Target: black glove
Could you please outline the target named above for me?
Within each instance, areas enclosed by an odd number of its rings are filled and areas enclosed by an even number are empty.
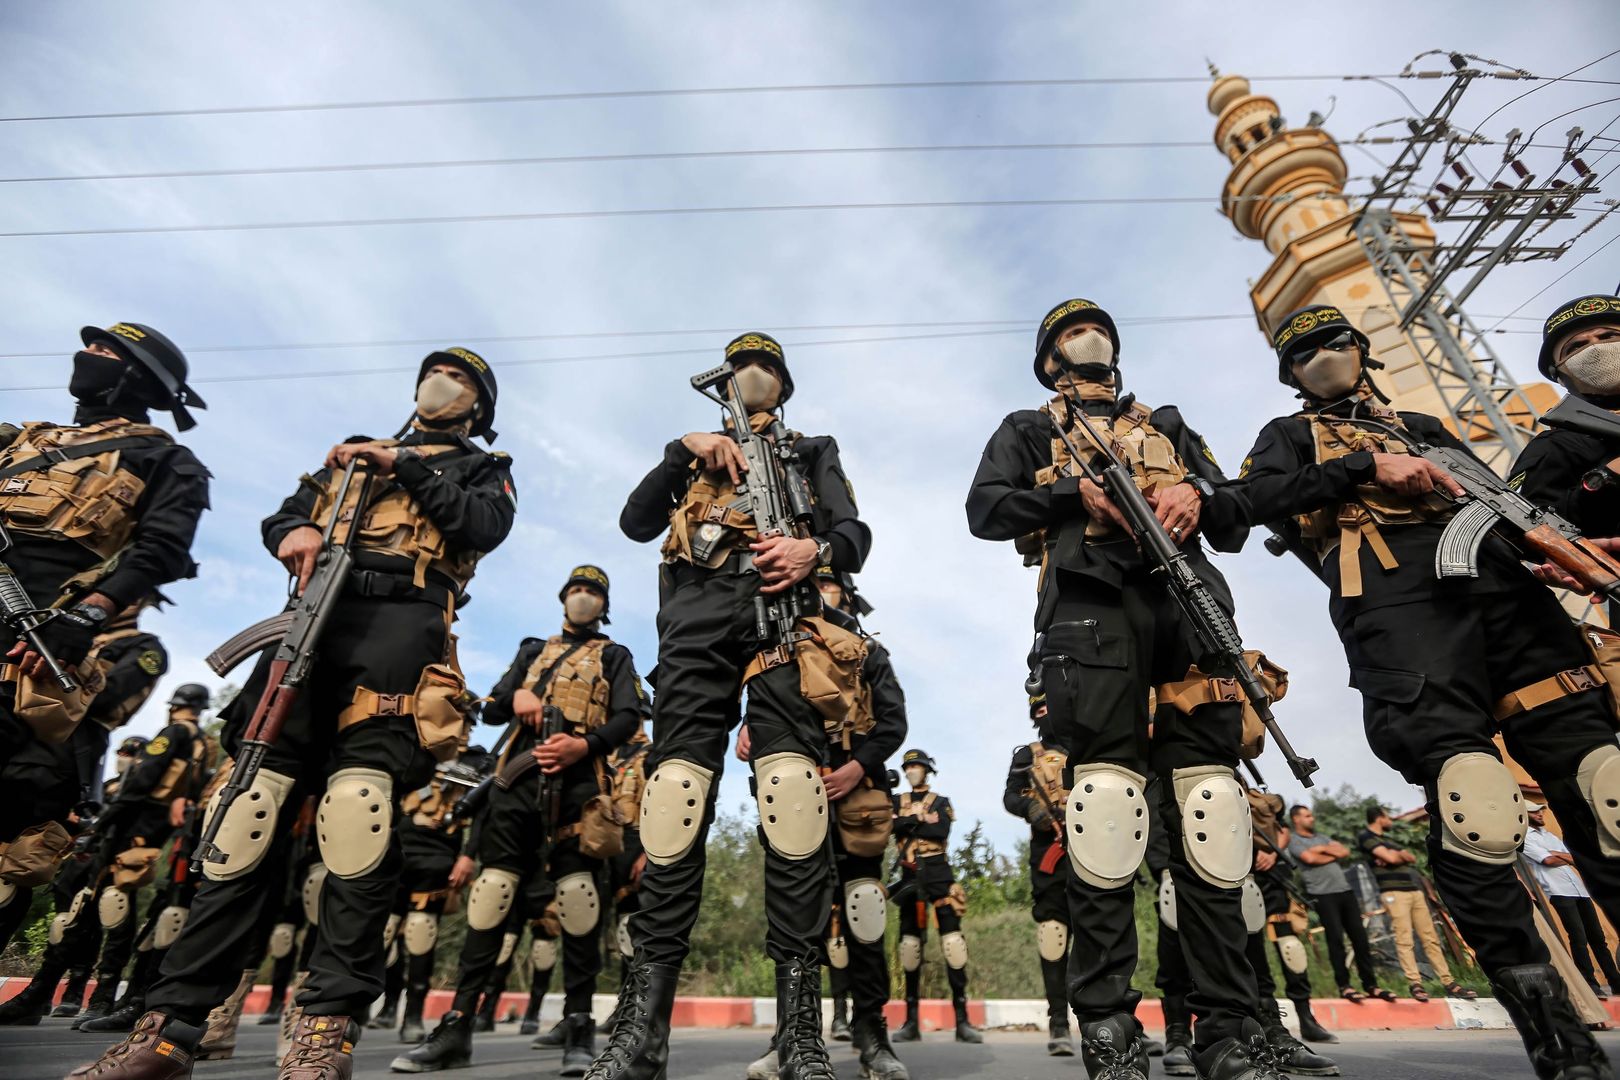
[[[1026,813],[1026,820],[1034,827],[1040,829],[1050,828],[1051,816],[1042,804],[1037,801],[1032,800]]]
[[[37,636],[41,642],[64,668],[74,667],[85,659],[100,629],[100,621],[87,614],[86,605],[81,604],[62,611],[37,631]]]

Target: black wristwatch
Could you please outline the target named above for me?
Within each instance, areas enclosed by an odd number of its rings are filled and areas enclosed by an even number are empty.
[[[1202,503],[1207,503],[1214,495],[1215,489],[1212,483],[1203,477],[1195,476],[1187,476],[1184,481],[1193,487],[1198,494]]]
[[[74,605],[69,612],[91,623],[99,628],[108,621],[111,615],[107,610],[96,605],[81,602]]]

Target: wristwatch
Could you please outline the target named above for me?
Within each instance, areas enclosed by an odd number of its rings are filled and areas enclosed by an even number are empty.
[[[1204,478],[1196,476],[1189,476],[1184,480],[1193,487],[1198,494],[1202,503],[1207,503],[1214,495],[1215,489],[1212,483]]]
[[[816,545],[817,567],[831,566],[833,550],[830,541],[816,537]]]
[[[99,629],[110,617],[111,613],[102,607],[92,604],[81,602],[74,605],[69,612],[91,623]]]

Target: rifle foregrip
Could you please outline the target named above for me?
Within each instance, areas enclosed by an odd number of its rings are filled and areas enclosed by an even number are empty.
[[[1600,592],[1611,598],[1620,600],[1620,564],[1605,552],[1584,540],[1570,540],[1549,525],[1540,525],[1526,534],[1526,540],[1533,548],[1595,592]]]

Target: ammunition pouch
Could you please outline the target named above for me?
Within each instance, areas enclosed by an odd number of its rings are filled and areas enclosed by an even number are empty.
[[[581,855],[591,859],[607,859],[621,854],[624,849],[624,829],[627,822],[619,816],[618,809],[610,795],[598,794],[584,804],[577,830]]]
[[[967,908],[967,899],[962,884],[953,882],[947,891],[946,895],[935,900],[933,904],[936,909],[943,908],[949,908],[959,917],[965,916]]]
[[[558,635],[550,639],[528,668],[521,687],[533,691],[538,684],[543,702],[559,709],[569,724],[571,733],[583,735],[607,723],[610,709],[611,685],[604,672],[603,653],[611,641],[601,637],[580,641]]]
[[[1182,482],[1189,474],[1171,441],[1150,425],[1152,411],[1143,404],[1134,402],[1111,422],[1099,417],[1091,420],[1101,436],[1109,440],[1109,450],[1126,464],[1137,487],[1145,493],[1152,493]],[[1061,477],[1079,472],[1063,439],[1054,435],[1051,441],[1052,464],[1038,471],[1035,478],[1037,486],[1050,485]],[[1061,394],[1040,409],[1064,430],[1070,430],[1070,402]],[[1084,537],[1088,541],[1111,540],[1124,536],[1118,527],[1095,519],[1087,520]],[[1074,423],[1073,434],[1080,442],[1099,451],[1084,426]],[[1023,551],[1027,564],[1031,552]]]
[[[893,831],[892,803],[887,792],[872,786],[867,782],[857,787],[835,805],[837,827],[844,850],[850,855],[858,857],[881,857]]]
[[[16,686],[14,711],[17,718],[26,723],[38,738],[47,743],[60,744],[68,739],[86,714],[92,701],[106,687],[105,667],[91,658],[70,671],[79,685],[74,692],[65,692],[48,674],[38,680],[20,673],[15,664],[0,665],[0,682],[15,681]]]
[[[54,820],[26,828],[7,844],[0,844],[0,881],[19,889],[30,889],[54,880],[61,860],[73,847],[74,839],[62,825]]]
[[[862,676],[868,650],[866,642],[859,634],[819,617],[801,619],[800,625],[811,636],[799,642],[796,650],[802,695],[820,714],[830,741],[835,741],[847,750],[852,745],[852,734],[863,735],[871,730],[875,722],[870,690]]]
[[[1264,749],[1265,729],[1258,713],[1243,692],[1237,679],[1205,675],[1196,665],[1189,668],[1185,679],[1155,687],[1157,702],[1190,716],[1195,709],[1204,705],[1219,702],[1240,702],[1243,708],[1241,757],[1251,760],[1260,756]],[[1257,673],[1269,704],[1282,700],[1288,690],[1288,673],[1257,650],[1248,650],[1243,653],[1245,663]]]
[[[364,687],[356,688],[350,705],[341,711],[338,718],[339,731],[373,717],[384,716],[410,716],[414,719],[420,745],[440,764],[454,759],[459,752],[466,727],[466,718],[455,705],[467,688],[461,674],[448,664],[431,664],[424,668],[415,692],[411,694],[381,694]]]
[[[161,849],[153,847],[132,847],[117,854],[113,861],[110,874],[112,885],[122,889],[139,889],[152,882],[156,876],[156,864],[161,855]]]
[[[670,531],[661,549],[665,561],[684,561],[703,568],[716,569],[736,550],[744,548],[759,535],[752,515],[736,509],[737,496],[727,474],[702,471],[700,462],[691,465],[696,475],[670,519]]]

